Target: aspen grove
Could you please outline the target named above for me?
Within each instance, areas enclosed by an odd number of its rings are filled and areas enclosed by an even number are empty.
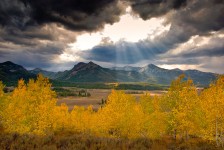
[[[91,105],[87,108],[77,106],[70,112],[65,103],[60,106],[56,105],[57,99],[56,93],[52,90],[49,80],[39,74],[36,80],[32,79],[26,84],[24,80],[19,80],[18,85],[12,93],[3,93],[4,85],[0,81],[0,132],[10,133],[45,135],[55,133],[71,132],[90,135],[99,137],[122,138],[128,138],[133,139],[142,137],[152,139],[159,139],[166,136],[176,139],[182,139],[187,141],[191,138],[196,137],[215,142],[218,146],[223,146],[224,140],[224,76],[218,77],[217,81],[213,83],[208,87],[199,92],[191,79],[184,80],[184,75],[182,75],[172,82],[167,92],[161,96],[151,96],[150,93],[145,94],[138,100],[133,96],[120,91],[113,90],[107,99],[106,104],[102,106],[99,110],[94,111]]]

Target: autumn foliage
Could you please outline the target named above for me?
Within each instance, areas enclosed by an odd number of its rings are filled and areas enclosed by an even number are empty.
[[[70,132],[75,133],[86,134],[99,137],[122,138],[126,138],[133,139],[140,138],[159,139],[166,136],[169,136],[175,139],[182,139],[187,141],[191,138],[196,137],[211,141],[215,141],[217,145],[222,146],[224,141],[224,76],[220,76],[217,81],[199,93],[191,80],[184,81],[184,75],[173,81],[167,93],[161,96],[152,96],[148,93],[142,96],[138,100],[134,97],[121,91],[112,90],[111,94],[108,96],[107,103],[97,111],[93,111],[91,105],[87,108],[75,106],[70,113],[65,103],[60,106],[56,105],[56,93],[51,90],[51,85],[48,79],[43,77],[42,75],[38,75],[37,81],[32,79],[27,84],[22,80],[19,81],[16,89],[10,95],[3,92],[4,85],[0,81],[0,130],[6,133],[11,133],[45,135],[56,133]]]

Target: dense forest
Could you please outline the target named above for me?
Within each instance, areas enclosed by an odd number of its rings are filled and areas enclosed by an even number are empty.
[[[112,90],[105,104],[97,111],[93,111],[91,105],[87,108],[75,106],[70,113],[65,103],[60,106],[56,106],[57,97],[56,92],[52,90],[49,80],[39,74],[36,80],[30,79],[27,84],[22,80],[18,80],[18,85],[12,93],[3,93],[4,86],[0,81],[0,129],[1,131],[0,138],[7,137],[12,140],[1,140],[0,143],[1,148],[7,149],[6,147],[13,149],[13,139],[18,138],[25,140],[36,137],[44,139],[49,142],[49,136],[53,137],[57,135],[61,138],[67,137],[63,139],[70,142],[70,147],[72,147],[72,137],[81,141],[90,146],[93,140],[95,145],[101,148],[114,143],[122,149],[130,149],[125,146],[135,143],[139,139],[144,139],[145,145],[153,141],[168,139],[175,141],[181,141],[188,144],[188,141],[197,141],[195,142],[206,141],[203,143],[214,145],[214,148],[222,148],[224,143],[224,76],[220,76],[217,81],[211,84],[208,88],[198,91],[191,79],[183,80],[185,75],[182,75],[171,83],[167,93],[161,96],[150,96],[150,93],[141,96],[139,101],[133,96],[122,91]],[[89,142],[83,139],[86,135]],[[124,141],[123,145],[116,140]],[[30,145],[35,146],[29,143],[21,142]],[[73,136],[68,137],[68,134]],[[98,146],[96,143],[98,140]],[[113,142],[108,141],[109,139]]]

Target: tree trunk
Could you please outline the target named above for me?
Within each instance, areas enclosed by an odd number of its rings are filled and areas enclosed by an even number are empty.
[[[176,128],[174,131],[174,138],[176,141]]]
[[[216,132],[215,137],[216,141],[216,145],[219,146],[218,137],[218,121],[216,116],[216,119],[215,122],[216,120],[215,127]]]
[[[223,134],[222,136],[223,132],[221,127],[220,136],[221,147],[223,147]]]
[[[189,139],[189,135],[187,129],[186,131],[186,141],[190,140]]]

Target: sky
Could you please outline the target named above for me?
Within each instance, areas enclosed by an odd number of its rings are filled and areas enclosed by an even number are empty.
[[[138,66],[142,67],[148,64],[154,64],[160,67],[168,69],[179,68],[184,70],[189,69],[196,69],[207,72],[224,73],[224,0],[62,0],[0,0],[0,62],[9,61],[19,64],[28,69],[39,68],[51,71],[62,71],[71,68],[79,62],[87,62],[92,61],[104,67]]]

